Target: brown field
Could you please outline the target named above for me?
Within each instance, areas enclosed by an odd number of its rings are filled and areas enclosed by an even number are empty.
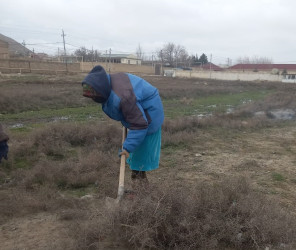
[[[296,133],[295,121],[296,99],[296,86],[289,84],[261,82],[233,82],[142,76],[159,89],[163,100],[166,117],[162,132],[162,155],[159,169],[148,174],[150,185],[149,190],[138,189],[138,196],[125,198],[118,207],[107,207],[105,201],[106,196],[116,198],[118,181],[119,159],[117,154],[121,141],[121,126],[104,115],[99,107],[82,97],[80,83],[84,75],[65,76],[3,75],[0,79],[0,122],[10,136],[9,144],[10,148],[8,161],[3,160],[0,166],[0,235],[1,249],[178,249],[296,249],[296,190],[296,147],[295,143]],[[130,188],[130,170],[126,168],[126,187]]]

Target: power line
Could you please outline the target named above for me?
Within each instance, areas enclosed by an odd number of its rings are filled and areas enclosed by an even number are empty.
[[[60,44],[63,42],[47,42],[45,43],[26,43],[26,45],[40,45],[53,44]],[[16,42],[15,44],[17,44]]]

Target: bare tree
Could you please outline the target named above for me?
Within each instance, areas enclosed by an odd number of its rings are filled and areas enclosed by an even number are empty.
[[[100,54],[101,56],[100,52],[99,52],[96,50],[90,49],[92,50],[87,49],[84,47],[80,47],[79,49],[75,50],[74,55],[79,57],[83,58],[84,61],[88,61],[89,62],[94,61],[98,61],[100,58]]]
[[[173,44],[175,43],[166,43],[163,48],[158,51],[158,56],[164,64],[165,62],[171,66],[176,66],[176,67],[180,65],[180,63],[183,64],[188,60],[188,54],[184,46],[178,45]]]
[[[237,60],[237,63],[242,64],[272,64],[273,62],[272,58],[262,57],[254,56],[251,58],[247,56],[243,57],[239,57]]]
[[[168,43],[168,44],[164,46],[163,50],[163,54],[165,61],[166,61],[171,65],[173,65],[174,59],[174,54],[175,44],[171,43]]]
[[[179,67],[177,66],[179,65],[177,64],[185,66],[184,65],[186,62],[188,58],[188,54],[185,48],[186,47],[184,47],[180,45],[176,45],[174,48],[174,53],[175,67]]]
[[[253,56],[251,60],[251,63],[256,64],[272,64],[273,62],[272,58],[264,57]]]
[[[144,53],[140,44],[139,44],[136,51],[137,58],[143,60],[144,54]]]

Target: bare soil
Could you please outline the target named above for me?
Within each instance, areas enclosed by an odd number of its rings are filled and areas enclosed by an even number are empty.
[[[58,219],[56,214],[42,213],[36,214],[20,218],[14,218],[8,222],[1,226],[0,237],[1,249],[13,250],[11,249],[36,249],[40,250],[44,249],[48,250],[55,249],[63,250],[61,249],[72,249],[75,247],[73,239],[69,235],[68,227],[69,227],[68,223],[64,221],[61,221]]]

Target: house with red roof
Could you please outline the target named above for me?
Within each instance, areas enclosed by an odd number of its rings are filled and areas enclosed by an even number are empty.
[[[193,66],[193,68],[197,69],[201,70],[200,69],[208,71],[223,71],[224,69],[220,67],[219,66],[212,63],[208,63],[201,65],[197,66]]]
[[[230,67],[227,69],[233,71],[254,72],[269,72],[275,74],[279,74],[296,73],[296,64],[237,64],[235,65]]]
[[[205,64],[201,66],[203,70],[208,70],[217,71],[221,71],[224,69],[220,67],[210,62],[210,63]]]

